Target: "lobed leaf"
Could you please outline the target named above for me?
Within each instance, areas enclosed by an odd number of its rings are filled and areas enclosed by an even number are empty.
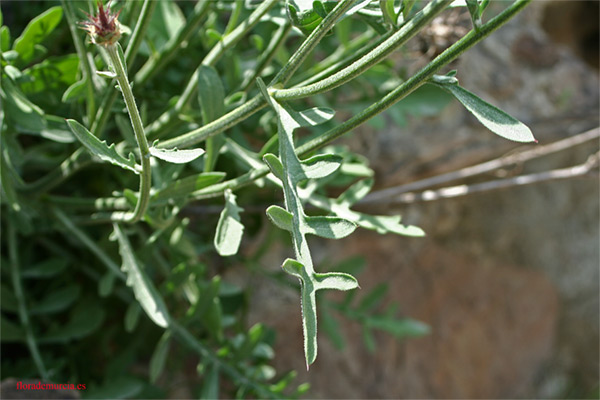
[[[117,153],[113,143],[109,147],[105,141],[101,141],[81,124],[75,120],[71,119],[66,119],[67,123],[74,134],[77,138],[88,150],[88,151],[102,160],[139,174],[138,168],[132,154],[128,160]]]
[[[159,326],[166,328],[170,319],[167,308],[162,298],[148,277],[136,258],[128,239],[121,229],[118,224],[113,224],[114,232],[119,244],[119,249],[122,259],[122,269],[127,275],[127,285],[132,287],[135,296],[139,303],[151,320]]]

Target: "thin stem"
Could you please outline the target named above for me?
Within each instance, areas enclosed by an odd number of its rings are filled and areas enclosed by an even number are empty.
[[[65,0],[61,0],[62,5],[67,19],[69,28],[72,36],[76,51],[78,55],[82,69],[83,78],[86,82],[86,87],[87,95],[86,102],[88,125],[93,124],[96,114],[95,91],[93,80],[93,71],[90,64],[85,47],[78,31],[72,4],[70,1]]]
[[[241,85],[241,91],[247,92],[255,82],[257,77],[259,77],[264,68],[270,63],[274,56],[285,40],[292,27],[290,23],[285,23],[278,28],[264,52],[261,56],[252,74],[247,77]]]
[[[160,52],[151,56],[135,75],[134,82],[137,87],[141,87],[152,77],[166,65],[177,53],[181,49],[185,47],[209,9],[208,5],[210,4],[210,0],[200,0],[194,8],[191,15],[187,20],[185,26],[179,31],[177,35],[167,42]]]
[[[136,56],[143,39],[148,28],[151,16],[158,2],[151,0],[145,0],[139,15],[134,31],[125,51],[125,61],[127,65],[133,65]],[[91,132],[100,137],[105,125],[112,110],[112,106],[118,95],[117,91],[113,89],[115,84],[111,82],[107,87],[101,104],[99,108],[94,122],[91,126]]]
[[[83,243],[106,267],[118,277],[123,280],[127,279],[125,275],[121,270],[120,267],[107,255],[105,250],[101,249],[94,241],[75,225],[62,211],[54,207],[51,209],[57,219],[69,233]]]
[[[286,64],[275,77],[269,86],[280,84],[284,85],[291,78],[295,71],[299,68],[306,58],[312,51],[343,14],[350,9],[354,2],[353,0],[341,0],[336,6],[321,22],[311,33],[296,52],[292,56]]]
[[[233,10],[231,15],[229,19],[225,30],[224,33],[226,35],[233,31],[236,26],[240,16],[244,4],[244,0],[235,0],[235,2]]]
[[[260,20],[265,13],[276,4],[278,0],[266,0],[241,24],[228,34],[210,50],[198,67],[191,76],[182,94],[175,105],[163,114],[153,123],[147,129],[148,136],[154,138],[159,137],[174,119],[192,99],[198,89],[198,72],[202,65],[214,66],[227,49],[231,47],[246,35]]]
[[[139,15],[138,20],[127,46],[124,54],[127,65],[133,65],[136,56],[150,22],[154,10],[158,2],[153,0],[144,0],[143,6]]]
[[[376,115],[382,112],[409,94],[423,84],[436,72],[497,29],[524,8],[532,0],[517,0],[497,16],[485,24],[477,31],[472,30],[466,35],[447,49],[411,78],[383,98],[352,118],[299,147],[297,151],[298,156],[302,156],[322,147]],[[197,191],[192,194],[193,199],[200,199],[221,196],[225,189],[235,190],[251,183],[255,180],[263,177],[269,173],[268,167],[264,166],[252,170],[245,174],[233,179]]]
[[[535,148],[482,163],[466,167],[459,170],[450,172],[401,185],[388,188],[372,192],[362,199],[358,204],[366,204],[385,201],[404,193],[420,190],[461,179],[478,175],[515,164],[519,164],[529,160],[564,150],[588,141],[600,138],[600,126],[593,129],[565,139],[543,146],[536,146]]]
[[[551,170],[542,172],[516,176],[511,178],[499,179],[481,183],[469,185],[464,184],[421,192],[417,193],[411,192],[401,194],[392,198],[386,199],[386,204],[403,204],[452,198],[457,197],[494,190],[504,189],[510,187],[527,185],[555,180],[572,179],[578,177],[584,177],[589,175],[598,167],[599,157],[598,152],[589,158],[587,162],[575,166]]]
[[[118,54],[117,44],[105,46],[110,57],[120,89],[123,95],[130,118],[140,152],[142,170],[140,174],[140,183],[139,196],[134,213],[126,220],[129,222],[138,222],[143,216],[150,200],[151,178],[150,153],[141,118],[139,114],[131,88],[124,67]]]
[[[25,295],[23,290],[17,246],[17,237],[13,220],[8,223],[8,247],[11,271],[12,284],[18,304],[18,312],[20,321],[22,326],[25,331],[25,337],[26,343],[38,371],[42,379],[47,380],[48,374],[38,348],[28,314]]]
[[[278,100],[288,100],[300,98],[328,91],[345,83],[359,75],[388,56],[393,51],[405,43],[422,29],[424,25],[428,23],[451,3],[451,0],[434,0],[426,6],[409,21],[380,45],[366,55],[350,65],[334,74],[318,82],[313,83],[306,86],[288,89],[271,89],[272,96]]]
[[[219,133],[243,120],[266,106],[266,102],[262,95],[257,95],[246,103],[234,110],[218,119],[195,130],[191,131],[169,140],[162,142],[159,147],[183,147],[193,145]],[[272,81],[270,86],[280,83],[284,84],[292,75],[318,43],[325,34],[331,29],[339,17],[353,5],[353,0],[343,0],[323,19],[319,25],[307,38],[296,51],[289,60]],[[169,113],[171,110],[161,116],[161,123],[164,124],[169,120]]]

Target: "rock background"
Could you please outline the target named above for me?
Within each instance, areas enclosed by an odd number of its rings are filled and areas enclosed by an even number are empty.
[[[405,221],[421,226],[429,235],[421,240],[358,231],[342,241],[312,242],[319,255],[340,260],[357,253],[365,257],[369,270],[358,277],[364,294],[384,280],[390,284],[388,300],[399,304],[404,314],[429,324],[433,333],[423,338],[399,341],[384,333],[376,335],[378,352],[371,354],[364,348],[359,325],[344,320],[347,347],[339,352],[322,333],[319,337],[319,357],[309,373],[301,373],[300,380],[310,382],[313,396],[327,398],[556,398],[589,396],[599,382],[599,186],[597,177],[549,182],[427,203],[372,207],[372,212],[401,213]],[[460,84],[529,125],[542,145],[598,126],[599,88],[597,64],[598,2],[533,2],[521,15],[463,56],[456,65]],[[380,188],[394,186],[485,161],[528,146],[505,141],[487,131],[455,101],[438,117],[411,120],[409,126],[401,129],[393,126],[377,133],[367,126],[345,141],[356,151],[369,157]],[[275,364],[281,369],[305,370],[302,347],[282,343],[302,343],[298,296],[256,278],[251,319],[274,326],[278,335]],[[505,174],[538,172],[582,163],[599,148],[595,141],[500,172]],[[282,255],[275,248],[262,262],[277,269]],[[495,179],[494,173],[482,178]]]

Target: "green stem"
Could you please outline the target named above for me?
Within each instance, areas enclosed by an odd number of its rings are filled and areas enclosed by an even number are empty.
[[[522,10],[531,0],[517,0],[501,13],[477,30],[473,30],[447,49],[411,78],[383,98],[352,118],[312,140],[297,148],[297,156],[303,156],[325,145],[388,108],[409,94],[423,84],[436,72],[493,32]],[[221,196],[226,189],[235,190],[263,177],[269,173],[269,169],[265,166],[251,170],[245,174],[238,177],[197,191],[192,194],[191,199],[201,199]]]
[[[38,348],[28,314],[25,295],[23,290],[17,246],[17,237],[14,225],[14,221],[10,221],[8,225],[8,247],[11,271],[11,275],[13,287],[18,304],[18,313],[21,324],[25,331],[25,340],[37,369],[42,379],[47,380],[48,374]]]
[[[145,135],[143,126],[127,76],[125,68],[118,53],[117,45],[109,45],[105,47],[111,60],[119,87],[123,95],[130,118],[140,152],[142,170],[140,174],[140,182],[139,197],[133,215],[127,218],[127,222],[137,222],[142,218],[147,208],[150,197],[149,195],[151,187],[151,178],[150,155],[148,143]]]
[[[196,5],[191,15],[187,20],[185,26],[179,31],[177,35],[167,42],[160,52],[151,56],[135,75],[134,82],[137,87],[143,87],[144,84],[167,64],[177,53],[181,49],[186,47],[187,43],[195,32],[200,23],[205,16],[209,9],[208,5],[210,4],[210,0],[200,0]]]
[[[288,89],[271,89],[271,95],[278,100],[290,100],[309,96],[331,90],[351,80],[359,75],[388,56],[393,51],[405,43],[417,33],[438,14],[442,11],[450,4],[452,0],[434,0],[426,6],[400,29],[377,47],[359,60],[334,74],[318,82],[313,83],[306,86]]]
[[[151,0],[145,0],[141,10],[135,27],[125,53],[125,61],[127,65],[133,65],[136,56],[143,39],[148,28],[152,13],[158,2]],[[107,87],[93,124],[91,126],[91,132],[100,137],[110,114],[112,111],[112,106],[118,95],[117,91],[113,89],[115,85],[111,82]]]
[[[261,56],[256,67],[251,75],[247,77],[241,85],[241,91],[246,92],[249,90],[263,70],[271,61],[276,53],[283,43],[292,27],[290,23],[285,23],[278,28],[264,52]]]
[[[235,0],[235,3],[233,11],[228,21],[226,28],[224,32],[224,35],[226,35],[233,31],[233,30],[236,26],[240,16],[244,4],[244,0]]]
[[[83,41],[81,40],[80,33],[77,28],[76,20],[71,1],[61,0],[62,5],[74,43],[82,68],[82,75],[86,82],[87,97],[86,102],[88,125],[93,124],[96,115],[95,90],[93,79],[93,73]]]
[[[347,47],[341,47],[328,57],[314,67],[305,71],[294,79],[295,83],[292,83],[291,87],[304,86],[316,82],[325,78],[357,61],[382,43],[395,32],[390,30],[386,35],[380,37],[374,42],[367,44],[375,35],[372,30],[369,30],[352,41]],[[350,55],[341,60],[339,59],[350,52]]]
[[[101,249],[94,241],[81,230],[59,209],[54,207],[51,209],[57,219],[66,229],[70,235],[80,241],[112,272],[116,274],[120,279],[125,280],[126,278],[125,274],[121,271],[120,267],[107,255],[105,250]]]
[[[345,12],[349,10],[354,3],[354,0],[341,0],[336,6],[321,22],[310,34],[297,51],[292,56],[283,68],[277,74],[269,86],[280,84],[284,85],[291,77],[321,40]]]
[[[236,109],[216,120],[199,128],[181,135],[175,138],[164,141],[158,146],[163,148],[174,147],[183,147],[193,145],[219,133],[245,119],[266,106],[266,102],[262,95],[258,95]],[[354,0],[343,0],[323,19],[319,25],[305,40],[282,69],[278,73],[271,83],[271,85],[279,83],[284,84],[301,64],[322,38],[333,26],[339,17],[352,6]],[[171,110],[161,116],[163,125],[168,120],[167,116]]]
[[[125,56],[125,61],[127,65],[133,65],[134,62],[150,22],[155,8],[158,2],[153,0],[144,0],[144,2],[135,27],[127,46],[124,56]]]

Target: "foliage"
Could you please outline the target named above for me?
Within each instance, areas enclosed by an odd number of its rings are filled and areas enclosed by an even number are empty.
[[[317,357],[317,310],[325,314],[323,329],[339,348],[345,341],[332,313],[360,323],[368,349],[375,350],[374,329],[402,338],[428,334],[427,325],[399,316],[394,305],[379,313],[388,286],[380,285],[354,305],[356,261],[335,268],[314,265],[306,235],[339,240],[359,228],[410,236],[423,236],[421,228],[402,224],[399,216],[371,215],[350,209],[373,187],[373,172],[362,157],[330,142],[366,121],[378,125],[383,112],[395,120],[439,112],[450,93],[492,131],[510,140],[534,141],[528,127],[459,86],[454,71],[442,76],[435,75],[459,55],[497,29],[528,3],[518,0],[484,23],[482,18],[488,2],[467,1],[464,5],[472,17],[474,29],[410,77],[385,60],[449,6],[451,1],[436,0],[424,6],[412,1],[268,1],[117,2],[118,14],[87,1],[65,1],[32,18],[17,38],[15,29],[3,24],[0,30],[2,77],[1,97],[2,277],[2,375],[89,383],[85,397],[166,397],[160,377],[185,375],[182,364],[194,356],[199,377],[191,387],[196,397],[299,397],[309,388],[305,385],[293,386],[294,371],[284,374],[271,367],[275,332],[261,324],[247,328],[248,288],[236,286],[221,277],[235,267],[266,274],[259,255],[244,251],[244,241],[256,235],[266,221],[247,211],[267,202],[263,209],[274,228],[289,231],[295,256],[282,262],[282,270],[300,280],[304,343],[307,368]],[[200,218],[189,210],[191,202],[217,208],[221,215]],[[350,291],[340,303],[316,295],[321,288]],[[85,9],[93,20],[84,25],[93,38],[87,41],[77,23],[84,18]],[[132,371],[131,365],[147,365],[147,375]],[[341,116],[349,111],[354,115],[343,122]],[[308,215],[309,206],[322,215]],[[22,357],[25,347],[32,357]]]

